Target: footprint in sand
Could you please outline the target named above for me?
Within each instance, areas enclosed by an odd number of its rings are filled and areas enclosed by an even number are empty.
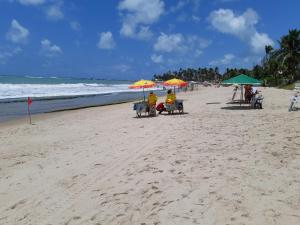
[[[63,224],[65,225],[69,225],[71,221],[76,220],[78,220],[82,218],[79,216],[75,216],[70,219],[65,223]]]
[[[18,207],[18,206],[26,203],[26,200],[24,199],[20,201],[11,206],[10,209],[13,210]]]

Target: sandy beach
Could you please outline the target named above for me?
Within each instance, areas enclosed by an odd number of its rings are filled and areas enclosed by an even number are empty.
[[[179,94],[177,98],[184,99],[185,115],[160,115],[154,118],[135,118],[135,113],[132,109],[132,103],[37,115],[33,117],[34,125],[28,125],[26,118],[0,124],[0,225],[174,225],[190,225],[194,224],[209,225],[300,225],[300,111],[288,113],[288,108],[291,91],[268,88],[262,88],[265,99],[262,110],[234,109],[227,104],[232,96],[232,87],[210,88]]]

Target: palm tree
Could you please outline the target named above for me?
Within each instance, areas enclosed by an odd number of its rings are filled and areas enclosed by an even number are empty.
[[[270,45],[266,45],[265,47],[265,51],[266,55],[268,55],[273,51],[273,47]]]
[[[279,42],[280,46],[280,49],[276,51],[275,55],[274,56],[280,61],[282,66],[281,66],[292,82],[299,78],[300,77],[296,77],[297,73],[296,72],[298,67],[300,63],[300,30],[294,29],[293,30],[289,30],[289,33],[281,38]]]

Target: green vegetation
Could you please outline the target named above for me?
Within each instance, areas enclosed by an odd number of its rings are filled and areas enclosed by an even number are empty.
[[[207,81],[220,80],[221,78],[218,67],[214,68],[203,68],[193,69],[189,68],[185,69],[180,68],[179,71],[169,71],[160,75],[155,75],[153,76],[153,80],[168,80],[174,78],[183,79],[181,80],[190,81]]]
[[[278,87],[284,89],[289,90],[294,90],[295,89],[295,85],[296,83],[300,83],[300,81],[295,81],[297,82],[285,85],[281,85]]]
[[[274,86],[286,88],[292,88],[295,81],[300,80],[300,30],[296,29],[289,30],[287,35],[282,36],[278,42],[280,48],[275,49],[271,46],[265,46],[265,55],[262,61],[259,65],[255,65],[252,69],[236,68],[227,68],[223,74],[220,74],[218,67],[214,68],[203,68],[193,69],[189,68],[185,69],[181,69],[178,71],[169,71],[160,75],[158,74],[154,75],[152,79],[163,80],[167,80],[173,78],[178,78],[187,81],[193,80],[196,81],[216,81],[228,79],[239,74],[246,74],[260,80],[262,80],[264,85],[269,86]]]

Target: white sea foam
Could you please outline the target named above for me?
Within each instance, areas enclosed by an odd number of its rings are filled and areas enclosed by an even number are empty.
[[[123,92],[131,92],[142,91],[139,89],[128,89],[128,84],[113,84],[109,85],[105,84],[93,83],[85,84],[87,83],[78,83],[74,84],[0,84],[0,99],[24,98],[29,97],[45,97],[68,96],[72,96],[100,94],[112,93]]]
[[[44,79],[46,77],[36,76],[24,76],[25,78],[38,79]]]

